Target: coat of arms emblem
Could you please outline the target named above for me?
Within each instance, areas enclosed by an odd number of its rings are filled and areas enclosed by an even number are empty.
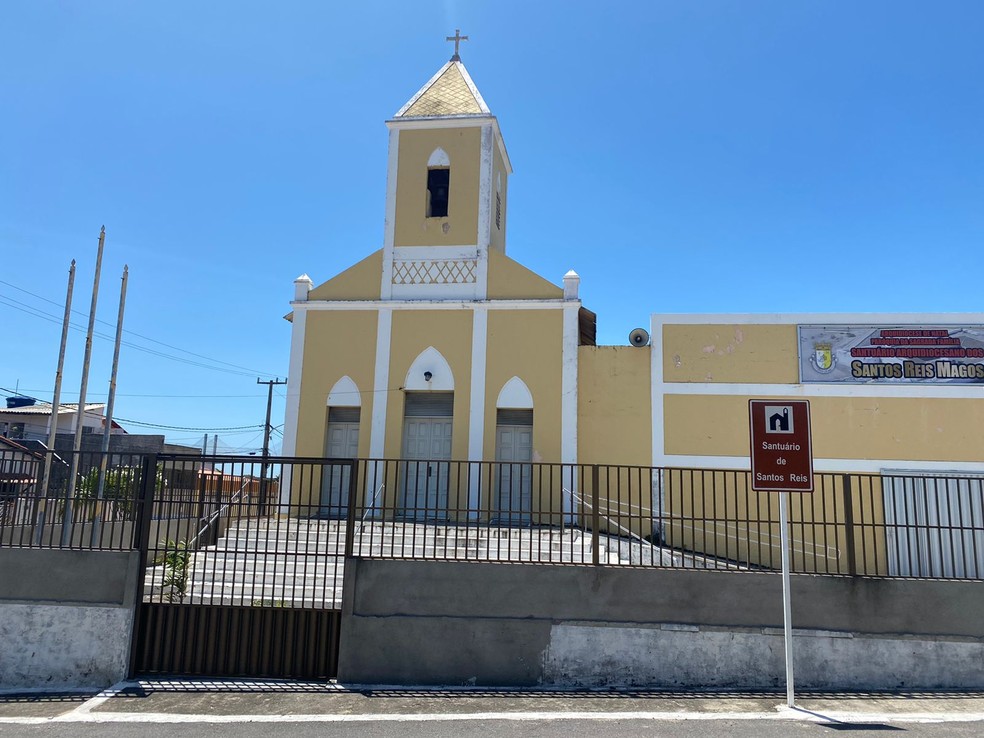
[[[811,361],[818,372],[823,373],[828,373],[833,370],[836,363],[832,350],[832,344],[828,343],[818,343],[814,345],[814,352]]]

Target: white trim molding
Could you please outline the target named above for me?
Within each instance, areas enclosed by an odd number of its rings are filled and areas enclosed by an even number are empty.
[[[484,454],[486,382],[487,372],[487,348],[488,314],[487,310],[473,310],[469,423],[468,446],[468,461],[479,462],[483,460]],[[481,489],[480,485],[481,473],[470,474],[469,501],[470,519],[477,519],[481,505]]]
[[[579,318],[580,301],[569,300],[564,303],[563,319],[562,367],[561,390],[561,462],[571,464],[578,462],[578,372]]]
[[[388,300],[392,295],[392,267],[395,236],[396,204],[399,156],[399,129],[390,129],[389,137],[384,228],[384,250],[382,264],[381,287],[381,299]]]
[[[378,316],[375,361],[374,390],[372,408],[372,416],[370,432],[370,446],[369,453],[371,458],[383,458],[385,454],[385,437],[387,410],[392,324],[392,310],[380,310]]]
[[[826,384],[814,383],[780,384],[670,382],[662,384],[662,394],[667,395],[748,395],[772,397],[788,396],[797,398],[828,397],[850,398],[854,397],[934,399],[984,399],[984,385],[961,384],[945,385],[913,384],[909,385],[899,384]]]
[[[923,472],[936,474],[948,472],[959,473],[984,473],[984,462],[966,462],[922,460],[853,459],[833,458],[815,458],[813,464],[815,472],[876,474],[898,472],[916,474]],[[692,468],[714,470],[729,470],[746,471],[750,469],[749,457],[700,455],[665,455],[664,463],[658,466],[674,468]]]
[[[327,397],[326,405],[330,407],[361,407],[361,395],[355,382],[346,374],[334,384]]]
[[[282,451],[283,456],[293,456],[296,452],[297,428],[299,418],[300,400],[300,394],[306,325],[306,311],[297,311],[292,322],[291,343],[287,384],[287,400],[285,405],[284,428]]]
[[[287,457],[295,456],[301,397],[300,393],[306,328],[306,312],[302,310],[294,313],[292,322],[291,341],[283,431],[283,439],[281,455]],[[282,476],[280,494],[280,513],[285,515],[289,508],[292,486],[290,474],[290,465],[285,465]]]
[[[386,300],[323,301],[313,300],[291,303],[291,308],[296,312],[304,310],[327,310],[356,311],[377,310],[384,311],[396,309],[407,310],[450,310],[473,309],[506,310],[524,310],[555,309],[568,307],[573,303],[561,299],[467,300],[456,299],[448,300],[425,299],[417,300]]]
[[[403,389],[413,391],[454,391],[455,387],[453,373],[449,364],[443,355],[434,346],[429,346],[416,357],[409,367],[404,383]]]
[[[530,391],[525,382],[517,376],[512,376],[503,386],[499,393],[496,404],[496,408],[509,409],[533,409],[533,399]]]
[[[965,325],[969,323],[984,323],[984,313],[783,313],[689,314],[655,313],[651,315],[654,329],[658,325],[746,324],[781,325],[785,324],[832,325],[924,325],[931,324],[943,326],[948,325]]]
[[[426,165],[429,167],[450,167],[450,159],[446,151],[439,146],[431,154]]]
[[[491,229],[493,147],[493,134],[491,126],[487,125],[481,128],[478,217],[478,227],[476,241],[480,250],[488,248],[490,243]]]

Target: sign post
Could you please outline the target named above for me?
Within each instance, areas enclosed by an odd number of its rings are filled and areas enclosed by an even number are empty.
[[[804,400],[749,400],[749,413],[752,490],[779,493],[781,554],[787,698],[787,706],[794,707],[794,687],[790,587],[790,549],[788,529],[788,492],[811,493],[814,489],[809,401]]]

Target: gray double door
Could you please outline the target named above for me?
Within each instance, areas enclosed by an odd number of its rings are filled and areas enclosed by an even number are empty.
[[[508,524],[527,524],[531,522],[532,512],[533,440],[532,411],[520,410],[499,410],[497,414],[495,484],[495,521]]]
[[[355,459],[358,455],[360,408],[329,408],[326,435],[325,455],[327,459]],[[325,517],[340,518],[346,517],[351,479],[351,465],[326,462],[322,467],[322,476],[320,514]]]
[[[453,393],[419,393],[406,394],[402,455],[400,465],[400,504],[403,517],[414,520],[443,520],[449,518],[448,501],[451,466]]]

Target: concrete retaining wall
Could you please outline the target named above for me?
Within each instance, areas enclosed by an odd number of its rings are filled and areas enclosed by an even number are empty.
[[[784,684],[781,578],[774,574],[653,570],[599,567],[364,560],[346,562],[339,680],[355,683],[614,686],[677,686],[768,687]],[[795,576],[792,584],[797,684],[814,688],[984,688],[984,588],[980,583]]]
[[[49,688],[104,688],[126,677],[128,665],[139,559],[137,553],[30,549],[0,549],[0,689]]]

